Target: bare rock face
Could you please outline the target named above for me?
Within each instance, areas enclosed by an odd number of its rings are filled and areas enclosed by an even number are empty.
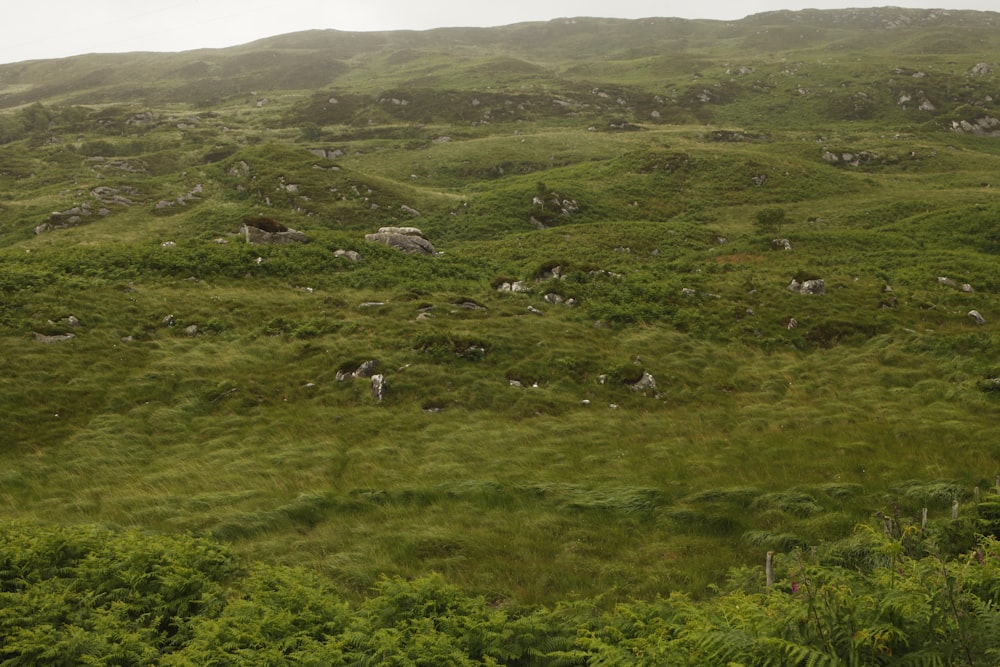
[[[433,245],[417,227],[383,227],[373,234],[368,234],[364,237],[367,241],[385,244],[407,253],[433,256],[437,253]]]
[[[247,244],[274,244],[303,243],[307,242],[306,234],[290,228],[270,218],[261,218],[250,218],[244,219],[240,231],[245,237]]]

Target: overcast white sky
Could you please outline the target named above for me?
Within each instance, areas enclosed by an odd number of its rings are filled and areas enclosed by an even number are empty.
[[[733,20],[755,13],[780,9],[871,7],[893,4],[910,7],[998,11],[998,0],[907,0],[898,3],[858,0],[706,0],[699,2],[676,0],[369,0],[29,0],[2,0],[0,15],[0,63],[98,52],[149,51],[178,51],[198,48],[232,46],[268,36],[309,29],[371,30],[422,29],[450,26],[491,26],[575,16],[618,17],[622,18],[669,17]]]

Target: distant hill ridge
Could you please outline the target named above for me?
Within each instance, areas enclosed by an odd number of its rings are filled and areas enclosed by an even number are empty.
[[[1000,12],[886,8],[867,9],[780,11],[757,14],[736,21],[692,20],[672,18],[625,19],[567,18],[487,28],[444,28],[422,31],[355,32],[313,30],[274,36],[235,47],[168,53],[91,54],[59,59],[30,61],[0,65],[0,110],[46,100],[88,104],[123,102],[197,101],[253,91],[314,88],[366,81],[367,70],[415,69],[419,60],[434,56],[464,59],[506,58],[546,67],[554,78],[573,74],[572,65],[600,56],[603,61],[612,62],[669,56],[675,65],[656,63],[666,74],[697,69],[698,58],[729,54],[746,60],[792,58],[851,49],[862,53],[951,54],[986,60],[1000,50]]]

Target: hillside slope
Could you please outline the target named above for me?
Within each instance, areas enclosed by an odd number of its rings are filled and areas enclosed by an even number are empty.
[[[502,603],[548,603],[601,596],[601,605],[681,591],[703,596],[733,567],[816,546],[818,558],[853,567],[850,531],[878,514],[901,527],[919,525],[922,509],[946,526],[957,501],[961,529],[942,529],[938,547],[949,555],[974,547],[974,533],[992,530],[979,511],[1000,473],[995,430],[999,404],[1000,103],[1000,14],[889,9],[763,13],[737,22],[577,19],[495,28],[364,34],[318,31],[276,37],[231,49],[167,54],[98,55],[0,66],[0,341],[0,494],[8,519],[58,526],[105,524],[219,540],[253,560],[307,566],[345,596],[363,596],[382,576],[439,573],[450,583]],[[436,252],[412,255],[365,238],[384,226],[418,227]],[[307,243],[247,244],[243,225],[302,231]],[[384,396],[372,394],[372,373],[384,379]]]

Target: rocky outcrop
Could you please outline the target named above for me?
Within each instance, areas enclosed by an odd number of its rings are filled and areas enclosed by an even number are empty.
[[[984,317],[976,310],[970,310],[966,315],[977,325],[983,325],[986,321]]]
[[[856,167],[878,161],[879,155],[870,151],[848,152],[837,152],[827,151],[823,154],[822,159],[829,164],[837,166],[847,166]]]
[[[502,292],[525,293],[529,291],[529,289],[526,283],[522,281],[516,281],[508,282],[506,281],[499,284],[496,291]]]
[[[157,211],[167,208],[171,208],[175,206],[183,206],[195,200],[199,199],[199,195],[203,192],[203,184],[197,184],[188,192],[172,200],[162,200],[156,203],[154,207]]]
[[[360,261],[361,256],[357,251],[351,250],[338,249],[334,251],[333,255],[337,258],[343,258],[348,260],[354,262]]]
[[[91,196],[106,205],[113,205],[130,206],[133,202],[131,198],[139,193],[135,188],[125,186],[120,188],[116,188],[108,186],[98,186],[90,191]]]
[[[365,240],[372,242],[381,243],[397,249],[405,253],[432,256],[437,254],[433,244],[425,237],[420,229],[413,227],[382,227],[375,233],[366,235]]]
[[[138,194],[137,189],[127,186],[117,188],[106,186],[97,186],[90,191],[90,196],[99,203],[100,207],[94,210],[89,202],[73,206],[64,210],[52,212],[44,223],[37,225],[34,230],[36,234],[74,226],[91,217],[104,217],[112,213],[108,206],[131,206],[133,202],[132,198]]]
[[[956,120],[951,122],[951,129],[956,132],[972,134],[980,136],[1000,137],[1000,119],[992,116],[985,116],[972,120]]]
[[[344,154],[343,150],[336,148],[313,148],[308,151],[318,157],[326,159],[335,159],[343,156]]]
[[[337,381],[342,382],[352,379],[368,379],[374,376],[379,364],[377,360],[372,359],[363,362],[355,368],[352,369],[351,365],[344,366],[336,372],[335,377]]]
[[[308,241],[304,233],[287,227],[281,223],[269,218],[246,218],[243,222],[239,232],[245,236],[246,242],[250,244],[275,244],[304,243]]]
[[[949,287],[968,293],[972,293],[976,291],[970,283],[964,283],[960,284],[955,280],[945,276],[939,276],[937,279],[938,284],[942,286]]]
[[[806,280],[802,282],[793,279],[787,287],[788,290],[799,294],[808,295],[817,295],[825,293],[825,282],[821,279]]]
[[[35,227],[34,230],[37,235],[48,231],[67,228],[79,224],[85,218],[91,217],[94,213],[87,202],[79,206],[75,206],[62,211],[57,211],[50,213],[47,221]]]
[[[640,379],[636,382],[630,385],[630,387],[633,391],[642,392],[649,390],[656,389],[657,385],[655,378],[648,372],[644,371]]]

